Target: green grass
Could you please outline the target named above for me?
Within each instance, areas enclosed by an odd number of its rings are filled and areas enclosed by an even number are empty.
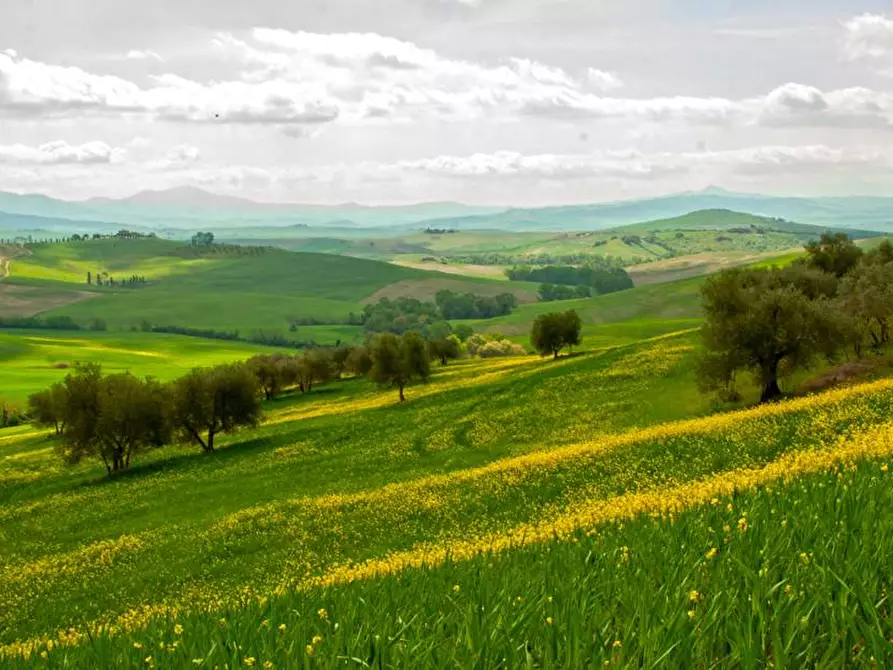
[[[542,314],[575,308],[584,322],[583,347],[591,347],[629,343],[640,339],[697,327],[701,320],[700,291],[704,278],[694,278],[666,284],[648,285],[592,298],[521,305],[512,314],[494,319],[468,322],[476,331],[505,334],[520,342],[526,342],[535,318]]]
[[[311,318],[334,324],[346,322],[349,314],[362,312],[363,302],[380,290],[396,284],[406,293],[413,293],[416,282],[424,286],[423,297],[432,298],[441,280],[468,292],[488,293],[517,291],[520,296],[531,296],[531,285],[484,279],[462,279],[370,260],[323,254],[295,253],[273,248],[254,254],[222,250],[217,253],[198,251],[185,244],[160,240],[99,240],[79,243],[37,245],[29,257],[12,261],[10,282],[51,289],[74,288],[93,291],[99,297],[49,310],[45,314],[69,316],[85,324],[93,318],[102,318],[113,328],[139,327],[145,320],[154,325],[237,331],[246,336],[260,330],[285,333],[292,321]],[[133,288],[87,286],[86,273],[107,272],[119,280],[135,274],[147,277],[150,285]]]
[[[278,349],[241,343],[162,334],[130,333],[95,333],[77,332],[0,330],[0,366],[2,373],[0,384],[0,398],[22,404],[29,395],[63,379],[69,371],[66,367],[78,362],[99,362],[108,373],[130,371],[140,376],[150,375],[162,380],[169,380],[188,372],[191,368],[245,359],[257,353],[274,352]]]
[[[234,667],[272,663],[276,668],[344,667],[345,659],[371,667],[702,667],[885,667],[893,662],[892,625],[887,596],[893,586],[893,509],[889,504],[889,460],[859,464],[859,469],[810,475],[780,487],[763,488],[685,512],[672,521],[646,518],[573,535],[568,541],[543,544],[424,570],[414,569],[380,579],[309,590],[214,613],[160,617],[130,636],[105,637],[51,652],[48,658],[74,666],[145,666],[147,656],[160,667]],[[740,530],[740,518],[748,519],[747,530]]]
[[[0,643],[54,633],[59,627],[96,621],[148,605],[156,613],[165,607],[232,608],[241,593],[262,595],[298,586],[347,562],[382,558],[396,551],[414,552],[427,543],[460,543],[474,537],[545,523],[581,505],[627,493],[645,493],[748,467],[761,467],[787,454],[829,448],[841,435],[882,425],[893,394],[890,386],[731,417],[707,418],[677,427],[661,423],[709,414],[713,407],[695,391],[691,376],[692,337],[688,334],[552,362],[533,358],[463,363],[440,370],[429,385],[409,390],[410,403],[399,405],[394,392],[380,393],[363,380],[335,383],[311,395],[279,400],[270,406],[270,423],[224,440],[222,452],[206,458],[186,446],[148,454],[129,475],[107,482],[98,463],[66,468],[53,454],[52,441],[23,431],[0,434],[0,583]]]

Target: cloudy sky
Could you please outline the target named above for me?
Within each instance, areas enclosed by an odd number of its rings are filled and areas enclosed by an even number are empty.
[[[893,193],[893,13],[887,0],[254,0],[0,0],[0,190],[43,193],[72,199],[125,196],[139,190],[188,185],[267,201],[403,203],[446,199],[483,204],[528,205],[592,202],[699,189],[714,184],[733,189],[797,195]]]

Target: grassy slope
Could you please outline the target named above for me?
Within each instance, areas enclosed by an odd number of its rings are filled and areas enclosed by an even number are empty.
[[[0,398],[21,403],[30,394],[64,378],[68,371],[64,366],[80,362],[94,362],[102,364],[107,372],[131,371],[141,376],[150,375],[162,380],[174,378],[194,367],[245,359],[259,352],[267,353],[278,351],[274,348],[238,343],[170,335],[135,333],[62,333],[51,331],[0,331],[0,365],[3,371]]]
[[[551,527],[571,528],[602,500],[608,509],[626,509],[610,501],[620,494],[650,495],[704,477],[733,477],[744,468],[762,467],[788,454],[836,448],[840,434],[883,426],[893,391],[889,382],[738,414],[659,426],[663,422],[709,413],[709,403],[695,392],[691,377],[692,336],[678,336],[551,363],[532,358],[456,365],[439,372],[428,387],[411,389],[409,404],[398,406],[393,393],[374,392],[364,381],[336,383],[315,395],[276,402],[267,425],[224,441],[228,448],[207,459],[185,448],[150,455],[127,477],[107,483],[95,463],[67,469],[52,455],[52,443],[24,429],[0,434],[1,572],[0,643],[50,633],[60,627],[148,605],[157,615],[165,604],[214,609],[235,606],[240,597],[310,584],[314,576],[338,574],[345,562],[381,558],[385,573],[391,552],[437,556],[441,547],[488,541],[525,527],[548,538]],[[312,607],[332,607],[333,616],[342,617],[337,593]],[[624,622],[624,636],[637,625],[644,631],[663,630],[663,624]],[[483,582],[469,581],[462,588],[485,588]],[[796,558],[788,548],[781,557]]]
[[[67,315],[84,322],[93,317],[104,318],[112,327],[137,327],[145,320],[158,325],[175,325],[222,330],[237,329],[247,334],[260,329],[284,331],[292,319],[309,318],[337,322],[345,319],[349,313],[362,311],[362,302],[376,291],[401,281],[411,291],[416,280],[426,285],[425,296],[435,293],[444,276],[374,261],[330,255],[293,253],[274,249],[255,255],[211,254],[196,255],[186,245],[158,240],[117,241],[103,240],[84,243],[48,245],[35,248],[32,256],[12,262],[11,281],[50,288],[75,287],[101,293],[99,298],[51,310],[51,314]],[[458,288],[472,292],[517,291],[522,298],[530,299],[529,285],[484,279],[462,280],[445,278]],[[120,279],[135,274],[147,276],[151,285],[130,289],[86,286],[86,272],[106,271]]]
[[[614,344],[627,343],[671,332],[697,327],[700,322],[700,306],[699,291],[704,278],[694,278],[662,285],[650,285],[587,299],[521,305],[516,311],[503,318],[467,322],[480,332],[498,332],[525,343],[535,317],[541,314],[570,309],[576,309],[585,324],[583,330],[585,347],[609,346]]]

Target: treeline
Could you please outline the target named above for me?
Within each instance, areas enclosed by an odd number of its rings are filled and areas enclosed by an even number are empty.
[[[124,279],[120,279],[116,282],[115,278],[104,271],[98,271],[94,274],[88,271],[86,277],[86,284],[91,285],[102,286],[130,288],[149,284],[146,277],[139,275],[133,275]]]
[[[780,380],[820,359],[832,362],[844,355],[862,356],[868,348],[879,351],[889,343],[893,321],[893,246],[886,240],[877,248],[866,253],[842,233],[826,234],[806,247],[806,258],[786,268],[727,270],[708,280],[701,292],[706,319],[702,332],[706,352],[698,362],[698,379],[703,391],[720,391],[721,397],[728,400],[737,399],[736,376],[742,372],[752,374],[760,386],[762,403],[781,397]]]
[[[78,362],[64,380],[29,397],[27,415],[16,414],[16,423],[27,417],[37,426],[51,428],[60,439],[58,452],[71,465],[87,459],[100,459],[110,476],[127,469],[139,454],[179,442],[193,444],[207,454],[214,451],[217,436],[260,424],[263,415],[262,401],[274,399],[289,389],[311,394],[316,387],[349,374],[368,377],[381,387],[398,389],[400,401],[405,401],[405,388],[417,380],[429,379],[432,359],[444,364],[460,355],[459,339],[428,341],[412,331],[399,337],[391,333],[380,334],[363,347],[310,350],[300,355],[258,355],[244,362],[197,369],[165,385],[152,378],[141,379],[129,373],[106,375],[99,364]],[[5,426],[7,410],[3,404]]]
[[[85,328],[69,316],[49,316],[44,318],[38,317],[0,317],[0,328],[19,329],[74,331],[88,330],[93,331],[107,331],[107,324],[103,319],[93,318]]]
[[[579,266],[565,265],[561,266],[553,265],[542,267],[534,267],[527,265],[514,267],[506,271],[506,275],[513,280],[537,282],[554,285],[586,287],[596,294],[606,294],[634,287],[632,280],[624,268],[610,265],[606,263],[591,262],[585,265]]]
[[[485,252],[487,253],[464,254],[445,254],[442,258],[454,263],[474,265],[545,266],[555,265],[564,266],[579,266],[590,264],[597,266],[615,267],[622,268],[628,265],[622,258],[610,256],[595,256],[590,253],[566,254],[539,254],[533,255],[511,254],[496,252]],[[602,246],[608,242],[594,242],[593,247]]]
[[[368,333],[387,332],[398,334],[411,331],[420,332],[424,337],[437,338],[448,334],[453,330],[446,320],[477,319],[487,319],[509,314],[517,305],[517,299],[512,293],[506,293],[491,297],[472,294],[460,294],[447,290],[437,292],[434,302],[423,302],[413,298],[380,299],[378,303],[366,305],[359,321]]]
[[[541,302],[548,302],[584,298],[592,297],[592,290],[586,286],[570,286],[550,284],[541,284],[538,288],[538,297]]]
[[[276,347],[299,349],[307,349],[316,346],[313,341],[303,341],[291,339],[278,332],[271,332],[260,330],[246,336],[241,335],[239,330],[227,331],[222,331],[211,329],[203,329],[179,326],[161,326],[153,325],[145,320],[139,328],[144,332],[171,334],[227,341],[237,341]]]

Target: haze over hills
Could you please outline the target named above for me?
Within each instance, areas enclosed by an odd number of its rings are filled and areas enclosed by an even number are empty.
[[[326,205],[258,202],[243,198],[222,195],[189,186],[159,191],[143,191],[122,199],[95,198],[83,201],[65,201],[38,194],[16,194],[0,192],[0,226],[7,230],[32,230],[34,225],[61,233],[83,227],[85,221],[94,226],[108,224],[146,230],[187,231],[203,228],[230,229],[281,228],[306,226],[318,228],[416,230],[428,227],[473,230],[531,231],[567,231],[600,230],[649,221],[669,219],[704,210],[727,210],[827,227],[893,231],[893,198],[852,196],[820,198],[783,197],[734,192],[715,187],[653,198],[592,204],[531,208],[487,207],[448,202],[392,206],[370,206],[353,203]]]

